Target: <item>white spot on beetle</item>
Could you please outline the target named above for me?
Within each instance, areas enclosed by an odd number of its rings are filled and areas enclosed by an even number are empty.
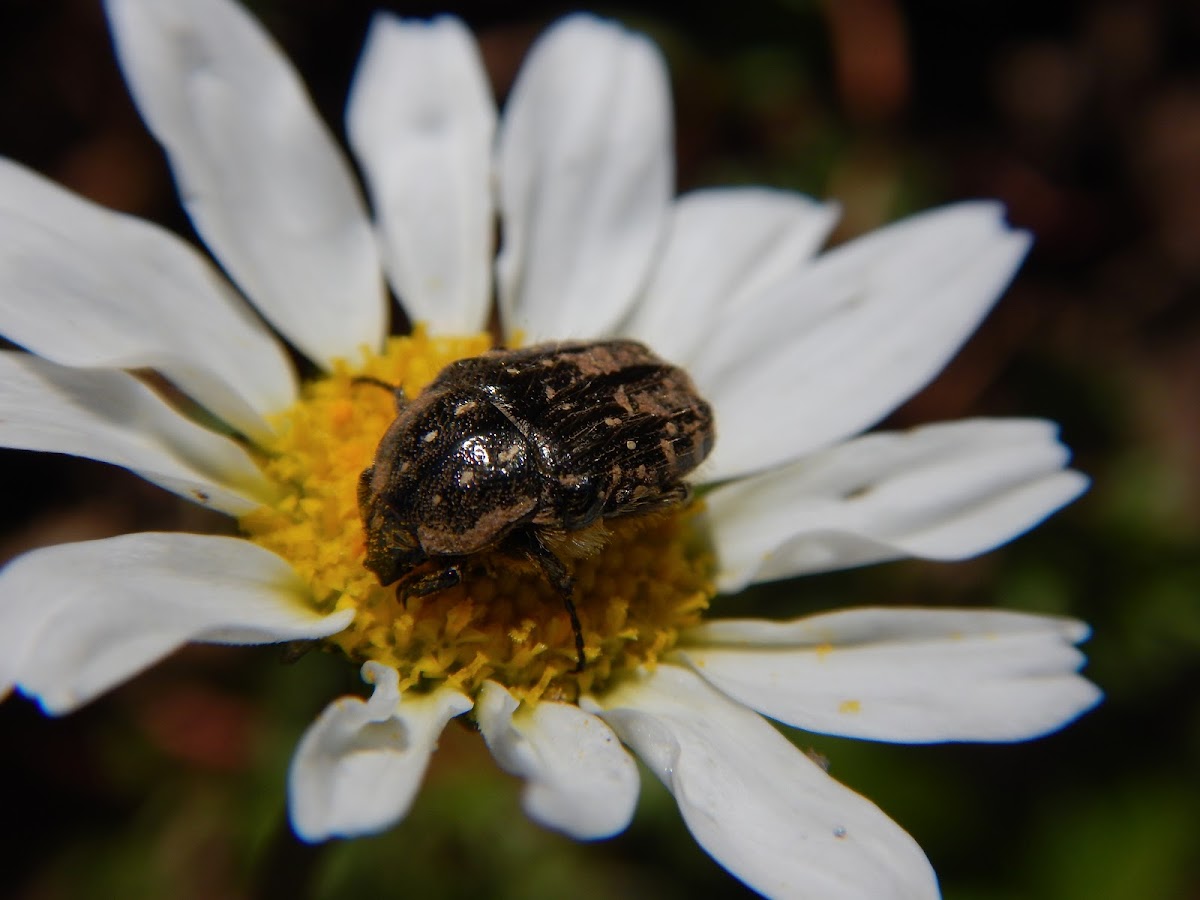
[[[635,450],[637,446],[636,441],[632,440],[628,440],[625,445],[628,450]]]
[[[428,432],[422,436],[422,441],[425,443],[430,443],[436,440],[439,435],[439,431],[435,429]]]

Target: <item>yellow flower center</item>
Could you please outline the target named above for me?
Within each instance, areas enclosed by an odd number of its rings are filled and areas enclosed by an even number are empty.
[[[575,637],[564,599],[539,570],[499,553],[483,552],[470,559],[460,584],[422,596],[399,597],[394,586],[383,587],[364,566],[365,538],[357,503],[358,475],[373,462],[380,439],[396,415],[395,400],[379,383],[402,386],[407,397],[415,397],[447,363],[484,352],[491,346],[488,335],[430,338],[419,327],[412,335],[391,339],[382,355],[370,354],[359,368],[339,363],[331,374],[305,385],[300,402],[279,417],[276,439],[260,449],[260,466],[279,489],[279,500],[242,517],[239,524],[248,538],[285,558],[311,585],[313,602],[323,613],[349,608],[356,612],[351,627],[327,640],[356,662],[374,660],[398,669],[401,689],[426,689],[447,683],[473,696],[487,679],[502,683],[520,700],[575,700],[581,693],[598,691],[638,666],[651,666],[674,645],[679,629],[696,624],[714,593],[711,552],[694,526],[696,503],[664,514],[607,520],[567,544],[574,557],[562,559],[574,581],[572,597],[582,628],[587,664],[578,672]]]

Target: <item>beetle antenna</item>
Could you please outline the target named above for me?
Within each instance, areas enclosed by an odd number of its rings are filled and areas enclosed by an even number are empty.
[[[361,375],[352,377],[351,383],[355,385],[366,384],[379,387],[394,393],[398,388],[394,385],[382,379],[367,375]]]
[[[398,411],[402,409],[407,403],[408,399],[402,385],[394,385],[384,380],[368,375],[360,375],[352,377],[351,382],[354,385],[365,384],[382,388],[394,394],[395,404]]]

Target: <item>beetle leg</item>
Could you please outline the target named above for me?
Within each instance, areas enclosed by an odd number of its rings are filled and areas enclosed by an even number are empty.
[[[621,518],[632,515],[642,516],[658,513],[684,504],[692,497],[692,487],[686,483],[679,483],[652,496],[637,500],[630,500],[618,505],[615,509],[606,510],[604,514],[606,518]]]
[[[425,575],[403,587],[405,596],[426,596],[455,586],[461,583],[462,579],[461,563],[455,562],[449,564],[439,571]]]
[[[513,532],[508,542],[521,552],[540,568],[550,583],[560,592],[573,629],[577,659],[576,673],[582,671],[585,665],[584,642],[582,627],[573,599],[573,580],[562,562],[545,544],[534,529],[526,529]]]

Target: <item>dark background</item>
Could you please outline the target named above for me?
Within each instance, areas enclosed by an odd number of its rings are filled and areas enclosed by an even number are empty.
[[[666,51],[675,85],[680,189],[734,182],[764,183],[839,199],[845,210],[840,240],[912,211],[962,197],[999,197],[1038,242],[1012,290],[942,377],[892,417],[891,426],[973,415],[1034,415],[1057,419],[1094,489],[1038,531],[978,560],[958,565],[906,562],[755,590],[742,608],[776,616],[852,603],[978,604],[1070,614],[1093,623],[1089,673],[1107,692],[1106,704],[1061,734],[1020,746],[901,747],[793,734],[797,744],[827,756],[834,776],[871,797],[919,840],[940,873],[947,898],[1200,899],[1200,254],[1200,7],[1195,4],[749,0],[739,4],[605,6],[597,10],[649,31]],[[449,728],[411,817],[382,837],[307,849],[290,836],[284,814],[284,772],[298,734],[334,694],[359,690],[347,667],[317,655],[285,668],[271,649],[191,648],[72,716],[52,721],[19,696],[0,705],[0,894],[31,900],[76,897],[585,897],[747,895],[691,842],[667,793],[650,778],[633,828],[603,844],[579,845],[528,823],[518,809],[518,783],[498,773],[476,735]],[[0,150],[87,196],[190,234],[159,150],[142,128],[119,79],[99,4],[90,0],[0,0]],[[0,560],[41,544],[150,528],[205,529],[220,523],[118,469],[59,457],[0,451]],[[425,16],[446,7],[305,0],[251,3],[298,66],[326,119],[341,133],[341,107],[372,7]],[[475,2],[450,6],[476,30],[499,94],[506,90],[530,39],[566,6]]]

